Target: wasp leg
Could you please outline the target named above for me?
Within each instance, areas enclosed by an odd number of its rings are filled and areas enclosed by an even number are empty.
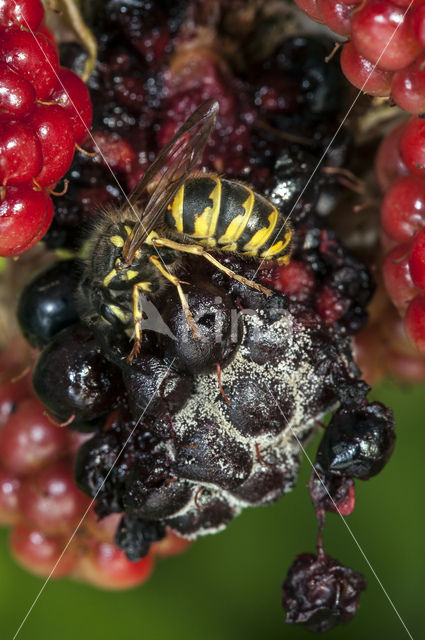
[[[146,282],[141,283],[136,283],[133,287],[132,295],[133,301],[133,308],[134,330],[135,334],[133,347],[126,359],[131,364],[135,357],[139,354],[142,343],[142,327],[143,311],[140,296],[140,292],[146,289]]]
[[[253,281],[247,279],[228,268],[222,264],[209,253],[200,245],[181,244],[164,238],[154,238],[151,243],[157,246],[165,246],[173,249],[192,254],[201,256],[213,264],[217,268],[225,273],[230,277],[268,296],[272,294],[271,290]]]
[[[160,260],[157,256],[151,256],[149,260],[160,272],[163,276],[173,284],[177,289],[181,304],[193,336],[193,337],[198,339],[201,337],[197,329],[196,323],[191,312],[187,301],[181,286],[181,282],[178,277],[171,274],[165,269]]]

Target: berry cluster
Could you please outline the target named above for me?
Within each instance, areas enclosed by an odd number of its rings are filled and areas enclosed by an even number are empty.
[[[41,0],[7,0],[0,5],[0,191],[0,256],[16,256],[29,249],[44,236],[53,219],[53,205],[50,195],[55,185],[64,175],[71,165],[75,148],[83,142],[91,122],[91,104],[88,92],[84,84],[77,75],[68,69],[59,66],[57,46],[52,36],[43,23],[44,11]]]
[[[420,114],[425,112],[425,87],[423,69],[425,58],[425,3],[421,0],[325,0],[295,0],[296,4],[315,21],[325,24],[334,32],[349,39],[342,47],[341,66],[345,75],[354,86],[374,96],[390,96],[395,103],[410,114]]]
[[[47,414],[44,407],[33,393],[27,376],[18,380],[0,380],[0,526],[11,526],[10,548],[17,561],[27,569],[41,576],[48,576],[53,571],[53,577],[70,576],[107,589],[131,588],[145,581],[152,572],[155,557],[178,553],[188,544],[170,533],[162,541],[154,545],[149,555],[137,562],[130,562],[114,542],[115,531],[121,516],[117,514],[99,520],[85,495],[76,487],[73,477],[73,463],[76,452],[89,435],[60,428]],[[77,527],[75,537],[70,538]]]
[[[425,180],[421,154],[423,154],[425,125],[422,119],[415,117],[398,125],[382,142],[376,158],[376,174],[379,185],[385,193],[381,208],[381,220],[384,242],[387,253],[383,267],[383,275],[387,291],[393,303],[403,317],[406,331],[420,353],[425,354],[425,248],[424,244],[425,232]]]
[[[34,390],[56,420],[83,434],[74,469],[79,488],[96,500],[96,514],[117,526],[115,542],[136,565],[157,545],[166,544],[166,528],[188,538],[220,530],[246,506],[271,503],[293,487],[298,473],[300,447],[326,412],[339,406],[320,449],[314,469],[321,482],[310,481],[310,491],[321,527],[324,512],[335,508],[348,514],[354,506],[353,477],[371,477],[388,459],[394,442],[391,414],[365,400],[368,389],[352,359],[351,336],[363,327],[373,286],[365,266],[350,254],[323,220],[335,201],[338,171],[344,166],[351,139],[346,131],[316,169],[333,133],[332,123],[342,108],[345,85],[335,61],[323,62],[332,45],[320,38],[290,37],[258,56],[257,42],[265,41],[272,22],[268,13],[252,12],[253,19],[244,18],[244,37],[237,41],[238,56],[231,47],[241,3],[223,3],[216,15],[206,17],[199,2],[155,3],[139,0],[109,0],[82,4],[99,43],[99,61],[89,81],[95,107],[94,137],[103,152],[99,158],[77,157],[68,174],[72,181],[68,194],[57,199],[56,218],[46,238],[50,247],[79,248],[86,236],[83,224],[96,216],[95,205],[122,201],[123,194],[109,172],[112,167],[126,192],[133,188],[159,149],[201,101],[213,97],[221,103],[218,124],[201,162],[206,169],[249,182],[289,215],[294,227],[293,259],[286,268],[249,262],[233,254],[218,257],[227,267],[249,279],[257,279],[276,290],[269,298],[229,277],[199,258],[184,259],[175,273],[185,282],[184,292],[202,338],[194,341],[177,294],[171,285],[155,298],[155,330],[144,329],[142,349],[131,365],[126,360],[133,344],[120,323],[112,320],[111,331],[86,306],[87,297],[103,296],[101,289],[87,291],[92,264],[75,260],[59,261],[35,277],[22,293],[17,316],[29,344],[42,350],[33,371]],[[301,562],[284,583],[289,621],[312,622],[301,610],[317,611],[317,591],[300,592],[312,576],[320,590],[328,585],[326,606],[320,611],[320,625],[325,629],[352,616],[363,584],[361,577],[320,552],[317,561]],[[74,42],[62,46],[61,60],[78,72],[85,53]],[[229,6],[233,20],[225,19]]]

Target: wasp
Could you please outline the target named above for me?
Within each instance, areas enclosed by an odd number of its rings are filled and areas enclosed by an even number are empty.
[[[200,159],[215,125],[219,106],[217,101],[208,100],[197,108],[158,155],[124,205],[105,213],[92,235],[89,245],[88,256],[78,294],[87,321],[102,332],[122,329],[134,342],[127,360],[131,363],[140,351],[142,340],[143,296],[156,297],[167,281],[176,287],[185,315],[194,337],[199,337],[195,322],[184,294],[183,283],[175,274],[184,254],[200,256],[231,277],[269,296],[271,291],[260,284],[246,279],[225,266],[213,254],[228,252],[261,260],[273,260],[285,265],[289,260],[292,231],[288,222],[272,203],[243,183],[207,173],[191,175]]]

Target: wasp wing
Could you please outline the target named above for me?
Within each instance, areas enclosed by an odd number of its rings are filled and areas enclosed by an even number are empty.
[[[216,100],[208,100],[200,105],[191,115],[159,154],[131,194],[129,199],[132,207],[137,206],[148,186],[154,181],[156,182],[154,189],[148,200],[141,218],[134,228],[133,232],[127,239],[123,249],[123,256],[126,262],[130,264],[137,250],[145,240],[175,196],[181,186],[198,162],[214,127],[219,106]]]

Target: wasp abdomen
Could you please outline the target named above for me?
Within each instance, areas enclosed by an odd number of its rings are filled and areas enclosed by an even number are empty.
[[[292,234],[290,226],[273,204],[244,184],[207,175],[187,179],[177,193],[166,213],[165,222],[170,229],[188,236],[201,245],[218,248],[223,250],[266,259],[274,259],[286,263],[289,259],[289,247]]]

